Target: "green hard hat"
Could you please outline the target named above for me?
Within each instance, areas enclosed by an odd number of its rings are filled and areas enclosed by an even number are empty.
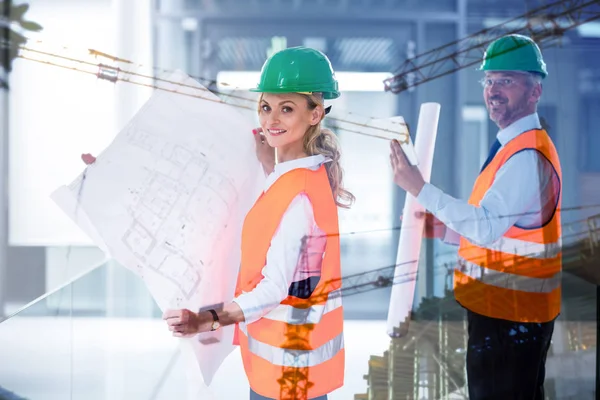
[[[321,52],[314,49],[303,47],[292,47],[277,52],[270,57],[264,64],[261,71],[260,81],[256,88],[249,90],[255,92],[284,93],[307,93],[322,92],[324,99],[334,99],[339,97],[338,83],[329,59]]]
[[[529,37],[517,34],[512,34],[500,38],[492,42],[488,47],[484,55],[483,61],[479,69],[485,71],[521,71],[539,73],[544,79],[548,74],[547,69],[540,50],[536,43]]]

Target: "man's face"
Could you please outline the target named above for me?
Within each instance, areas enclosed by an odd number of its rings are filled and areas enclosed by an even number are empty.
[[[491,120],[493,121],[502,129],[519,119],[536,111],[537,102],[541,94],[541,85],[534,81],[525,74],[517,72],[505,71],[499,71],[495,72],[489,71],[485,73],[484,84],[484,100]]]

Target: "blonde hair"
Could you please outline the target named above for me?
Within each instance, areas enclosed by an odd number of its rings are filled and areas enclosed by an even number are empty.
[[[336,205],[343,208],[350,208],[355,200],[355,196],[349,191],[343,187],[343,171],[340,164],[341,152],[340,153],[337,137],[331,130],[321,127],[321,122],[325,116],[325,109],[320,120],[316,125],[311,126],[305,134],[303,144],[304,150],[309,156],[316,155],[322,155],[331,160],[325,163],[328,178]],[[308,109],[312,111],[319,106],[324,107],[321,93],[313,93],[312,95],[302,94],[307,100]],[[259,100],[259,113],[260,111],[260,103],[262,100],[262,93]]]

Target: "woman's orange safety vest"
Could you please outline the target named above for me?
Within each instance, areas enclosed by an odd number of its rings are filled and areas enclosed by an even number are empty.
[[[268,398],[315,398],[329,393],[343,385],[345,358],[343,331],[343,310],[341,302],[341,278],[339,232],[337,211],[325,167],[321,166],[317,171],[302,168],[290,171],[281,176],[257,201],[246,217],[242,234],[242,259],[235,296],[253,290],[263,278],[261,272],[266,262],[266,257],[271,241],[288,206],[298,194],[305,193],[311,201],[316,223],[327,236],[320,277],[315,289],[307,299],[289,295],[273,310],[259,320],[249,324],[242,323],[238,324],[236,336],[239,340],[244,367],[249,380],[250,387],[257,393]],[[291,392],[298,391],[296,397]]]
[[[554,319],[560,313],[561,297],[561,229],[560,210],[562,194],[562,188],[552,218],[542,227],[531,229],[523,229],[513,226],[495,243],[484,246],[476,245],[461,237],[459,252],[459,263],[454,272],[454,290],[456,300],[467,309],[485,316],[517,322],[546,322]],[[523,150],[531,149],[538,150],[552,165],[562,186],[562,176],[559,159],[555,148],[546,131],[535,129],[521,134],[506,144],[482,172],[476,181],[468,203],[477,206],[493,183],[496,173],[510,157]]]

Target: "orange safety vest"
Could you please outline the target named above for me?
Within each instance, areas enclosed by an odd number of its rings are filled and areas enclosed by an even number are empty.
[[[459,262],[454,272],[454,290],[456,300],[467,309],[485,316],[517,322],[546,322],[554,319],[560,313],[562,260],[561,253],[561,222],[559,213],[562,195],[562,187],[552,219],[542,227],[531,229],[523,229],[513,225],[496,243],[483,246],[473,244],[465,238],[461,238],[458,254]],[[507,143],[496,155],[475,181],[469,204],[477,206],[493,183],[496,174],[506,161],[518,152],[529,149],[535,149],[550,162],[557,174],[561,187],[562,176],[558,154],[548,134],[543,130],[535,129],[523,133]]]
[[[305,193],[311,201],[316,223],[327,236],[320,277],[312,295],[306,299],[289,295],[273,310],[259,320],[249,324],[240,323],[236,329],[244,366],[251,388],[260,395],[270,398],[296,398],[290,391],[301,391],[297,398],[310,399],[327,394],[343,385],[345,358],[343,331],[343,310],[341,302],[341,276],[339,234],[337,210],[324,165],[316,171],[303,168],[290,171],[281,176],[257,201],[246,217],[243,228],[241,265],[235,296],[253,290],[263,278],[262,273],[270,243],[289,204],[299,193]]]

